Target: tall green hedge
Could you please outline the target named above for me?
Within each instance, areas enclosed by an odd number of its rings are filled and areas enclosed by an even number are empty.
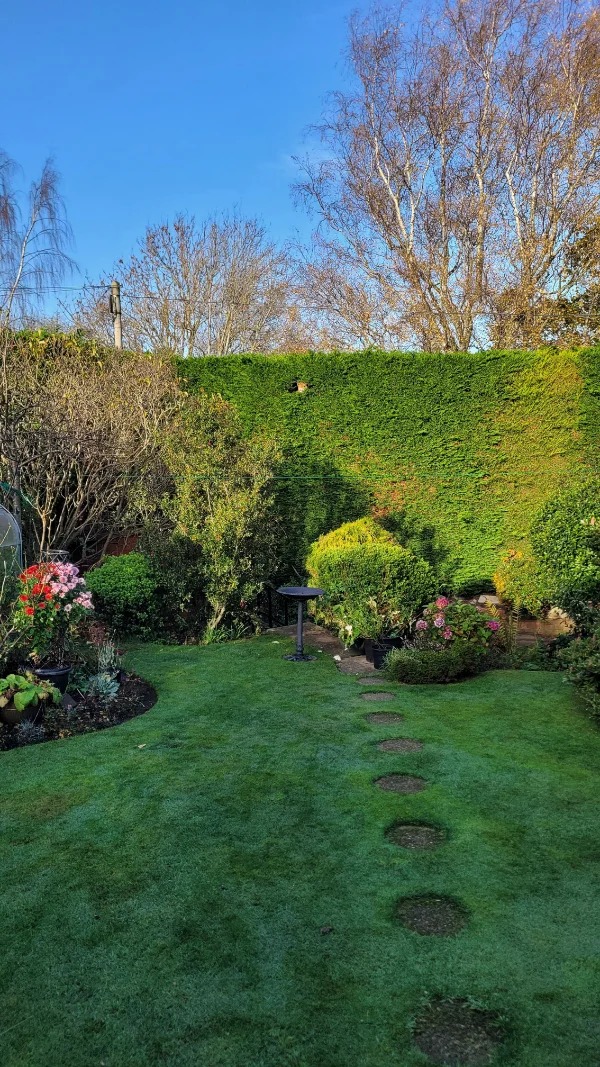
[[[531,521],[536,509],[584,469],[598,471],[600,451],[600,350],[545,351],[468,354],[351,353],[266,356],[252,355],[182,360],[177,364],[188,389],[216,392],[235,403],[248,430],[262,427],[276,435],[286,456],[278,473],[279,503],[284,520],[284,552],[287,574],[302,573],[307,548],[319,534],[370,512],[381,518],[402,541],[436,562],[456,590],[488,583],[505,551],[525,545]],[[306,390],[290,391],[297,380],[309,384]]]

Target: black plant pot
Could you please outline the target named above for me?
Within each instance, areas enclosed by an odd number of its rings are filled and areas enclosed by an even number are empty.
[[[66,692],[72,667],[71,665],[60,667],[49,667],[36,669],[35,672],[36,677],[43,681],[48,681],[58,689],[63,696]]]
[[[395,648],[401,648],[403,644],[403,639],[399,637],[390,637],[388,638],[381,638],[376,642],[372,642],[372,661],[375,668],[379,670],[383,667],[385,659],[390,651]]]
[[[373,663],[373,649],[374,643],[371,639],[365,638],[363,643],[364,647],[364,653],[365,657],[369,663]]]

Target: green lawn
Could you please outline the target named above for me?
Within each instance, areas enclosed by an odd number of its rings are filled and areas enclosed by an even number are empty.
[[[593,902],[600,807],[597,774],[600,739],[558,674],[497,672],[451,687],[396,687],[394,703],[368,706],[355,679],[340,674],[329,656],[309,665],[283,662],[286,645],[263,638],[205,649],[147,646],[130,655],[131,665],[157,685],[161,699],[148,714],[113,730],[0,754],[0,989],[0,1062],[3,1067],[222,1067],[416,1067],[429,1062],[411,1043],[411,1021],[433,994],[467,998],[503,1014],[507,1037],[494,1062],[512,1067],[591,1067],[600,1061],[597,1013],[598,908]],[[408,931],[391,919],[398,896],[429,891],[458,897],[470,911],[470,924],[454,938],[425,937]],[[384,830],[398,817],[433,822],[447,828],[448,840],[437,852],[407,852],[384,840]],[[371,780],[390,770],[421,774],[431,783],[423,793],[405,797],[377,790]],[[425,741],[424,751],[406,755],[379,752],[378,739],[408,735]],[[399,726],[371,726],[363,718],[370,710],[402,711],[407,719]]]

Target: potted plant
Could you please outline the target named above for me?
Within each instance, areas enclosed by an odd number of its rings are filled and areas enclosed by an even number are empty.
[[[9,725],[16,725],[26,718],[36,721],[42,717],[45,703],[50,699],[56,704],[61,703],[61,694],[57,687],[46,681],[39,681],[31,672],[25,675],[9,674],[4,678],[0,678],[0,720]]]
[[[23,643],[28,647],[36,677],[53,683],[63,695],[66,690],[72,666],[69,660],[69,650],[70,644],[84,618],[92,611],[91,593],[86,589],[85,579],[79,576],[78,568],[72,564],[52,561],[31,566],[20,575],[21,591],[17,601],[14,621],[21,634]]]

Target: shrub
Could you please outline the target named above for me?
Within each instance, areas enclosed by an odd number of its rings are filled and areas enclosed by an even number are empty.
[[[567,646],[559,651],[557,657],[560,665],[566,672],[568,680],[580,690],[581,695],[589,710],[595,715],[600,715],[600,621],[598,621],[595,630],[587,636],[576,638],[570,641]]]
[[[418,558],[409,550],[394,542],[393,538],[349,543],[344,534],[342,546],[321,548],[317,542],[310,554],[309,572],[310,580],[325,590],[325,595],[317,604],[317,619],[336,626],[344,640],[348,643],[359,637],[377,638],[386,633],[398,633],[408,624],[432,592],[434,585],[433,571],[428,563]]]
[[[207,615],[205,637],[209,638],[222,623],[235,620],[245,613],[276,569],[277,523],[273,508],[273,474],[279,454],[274,440],[263,433],[246,437],[236,410],[220,397],[208,397],[202,394],[187,403],[163,439],[163,455],[172,483],[165,519],[173,534],[198,546]]]
[[[600,478],[587,478],[565,490],[543,506],[535,518],[530,533],[531,549],[529,553],[511,552],[505,559],[495,579],[498,592],[517,605],[537,614],[544,606],[557,605],[576,617],[586,609],[587,604],[600,600]]]
[[[363,544],[380,543],[399,544],[395,537],[372,518],[367,516],[351,522],[346,523],[318,538],[311,547],[307,559],[308,574],[312,576],[312,571],[317,568],[319,559],[323,552],[333,549],[341,549]]]
[[[412,684],[448,683],[482,672],[494,664],[485,648],[458,640],[445,649],[421,648],[415,646],[392,650],[387,658],[384,670],[386,675],[390,680]]]
[[[459,601],[453,601],[442,595],[427,606],[415,625],[415,645],[420,648],[434,650],[446,649],[455,643],[466,645],[473,645],[485,649],[497,642],[501,629],[501,622],[488,611],[471,604]]]
[[[140,552],[133,552],[120,556],[107,557],[102,564],[90,571],[87,576],[88,587],[93,594],[98,613],[108,626],[120,633],[149,637],[153,636],[157,631],[159,608],[157,598],[157,582],[147,557]]]

